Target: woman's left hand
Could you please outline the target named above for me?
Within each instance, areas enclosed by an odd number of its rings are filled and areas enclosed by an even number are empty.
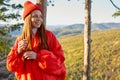
[[[23,55],[24,58],[29,60],[30,59],[36,59],[37,55],[34,51],[26,51]]]

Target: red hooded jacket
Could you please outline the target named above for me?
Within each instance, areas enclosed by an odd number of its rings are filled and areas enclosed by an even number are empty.
[[[47,30],[46,31],[46,32],[48,40],[48,44],[50,49],[48,50],[38,50],[38,38],[36,35],[35,37],[32,41],[32,45],[33,51],[37,53],[37,59],[35,60],[23,60],[22,57],[23,53],[18,54],[17,52],[17,48],[19,40],[18,38],[17,38],[13,47],[9,54],[8,53],[7,60],[7,69],[12,72],[15,72],[15,77],[16,75],[17,80],[64,80],[66,75],[66,69],[64,64],[64,60],[65,60],[63,51],[61,47],[61,46],[56,38],[53,33]]]

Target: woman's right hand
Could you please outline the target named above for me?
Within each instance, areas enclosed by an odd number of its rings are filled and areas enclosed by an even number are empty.
[[[18,54],[22,52],[24,49],[25,51],[25,47],[26,48],[28,43],[26,39],[24,39],[18,42],[18,51],[17,49]]]

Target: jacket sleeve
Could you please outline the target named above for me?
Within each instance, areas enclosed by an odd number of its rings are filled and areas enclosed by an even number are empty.
[[[66,73],[66,71],[64,63],[65,58],[64,55],[62,48],[60,44],[54,35],[54,33],[53,35],[52,33],[48,35],[48,41],[50,49],[51,50],[40,50],[38,56],[37,55],[38,64],[40,67],[42,69],[46,72],[50,74],[52,74],[60,76],[61,75],[65,77]]]
[[[23,68],[24,62],[22,58],[23,53],[18,54],[17,51],[17,49],[18,45],[17,47],[18,41],[19,40],[16,40],[14,45],[7,57],[6,64],[6,68],[7,66],[8,71],[15,72],[21,72],[22,68]]]

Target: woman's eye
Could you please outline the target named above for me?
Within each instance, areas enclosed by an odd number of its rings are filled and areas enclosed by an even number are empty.
[[[42,18],[42,16],[34,15],[33,14],[32,18]]]

